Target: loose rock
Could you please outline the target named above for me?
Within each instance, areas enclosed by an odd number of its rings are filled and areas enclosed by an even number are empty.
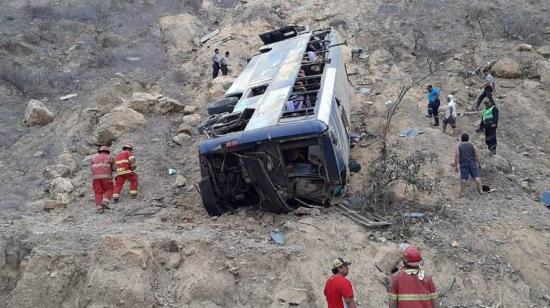
[[[58,178],[53,179],[49,186],[50,197],[54,199],[57,199],[59,194],[67,194],[73,191],[74,187],[71,181],[68,179],[60,177],[56,177]]]
[[[196,130],[193,127],[185,123],[181,123],[178,129],[178,133],[181,133],[189,135],[193,135],[193,132]]]
[[[196,114],[192,114],[190,115],[185,115],[183,118],[183,123],[188,124],[186,125],[194,126],[194,127],[201,123],[201,121],[202,121],[200,116]]]
[[[174,185],[177,187],[181,187],[185,186],[186,183],[186,179],[181,175],[177,175]]]
[[[187,115],[194,113],[196,111],[197,107],[196,105],[186,105],[183,110],[183,112],[186,116]]]
[[[520,51],[532,51],[533,49],[532,45],[528,44],[521,44],[517,46],[517,50]]]
[[[538,49],[537,48],[537,52],[543,56],[545,58],[550,58],[550,46],[544,46]]]
[[[179,253],[174,253],[170,255],[166,264],[166,268],[169,269],[175,269],[179,267],[181,263],[181,257]]]
[[[97,141],[101,144],[109,144],[125,133],[133,131],[146,125],[145,117],[140,113],[132,109],[125,106],[118,106],[102,117],[100,118],[98,126],[96,130],[96,135]]]
[[[44,169],[43,174],[46,178],[50,178],[65,177],[69,175],[70,173],[70,169],[68,166],[61,164],[57,164],[59,165],[48,166]]]
[[[493,67],[496,76],[502,78],[513,79],[521,77],[522,73],[521,65],[516,61],[510,58],[504,58],[497,61]]]
[[[184,107],[181,103],[176,100],[157,94],[153,94],[142,92],[134,92],[130,98],[127,104],[129,108],[133,109],[141,113],[147,114],[152,113],[161,114],[165,114],[171,112],[179,112],[183,111]]]
[[[55,116],[43,103],[37,100],[30,100],[27,105],[24,117],[23,124],[29,126],[36,125],[43,126],[48,124],[52,122]]]
[[[191,137],[187,134],[184,133],[180,134],[179,134],[172,138],[172,141],[177,144],[181,146],[181,145],[185,144],[186,141],[190,140]]]

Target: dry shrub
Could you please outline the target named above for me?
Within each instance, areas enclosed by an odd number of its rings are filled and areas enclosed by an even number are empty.
[[[27,66],[22,65],[16,62],[4,61],[0,63],[0,79],[14,87],[25,96],[32,96],[47,95],[49,92],[48,74],[43,68],[37,67],[31,65]]]
[[[381,155],[375,160],[371,162],[367,171],[368,176],[363,188],[363,199],[371,206],[377,208],[383,208],[385,212],[387,207],[391,203],[395,186],[402,183],[405,187],[405,192],[410,198],[410,202],[417,202],[419,197],[424,194],[429,195],[437,191],[440,184],[439,179],[428,176],[425,172],[425,166],[434,162],[437,157],[436,153],[426,153],[418,150],[405,157],[401,157],[390,145],[383,145]]]

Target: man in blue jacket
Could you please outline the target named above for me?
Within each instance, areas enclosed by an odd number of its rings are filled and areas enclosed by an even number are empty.
[[[439,94],[440,90],[438,88],[431,86],[433,85],[428,85],[427,89],[428,91],[428,116],[431,117],[433,116],[435,123],[433,126],[439,126],[439,119],[438,110],[440,105]]]

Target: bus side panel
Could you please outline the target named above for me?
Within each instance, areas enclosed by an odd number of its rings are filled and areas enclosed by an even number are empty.
[[[330,183],[337,184],[341,183],[340,173],[338,167],[337,159],[335,153],[332,141],[330,137],[325,135],[320,138],[320,142],[324,157],[326,165],[325,165]]]

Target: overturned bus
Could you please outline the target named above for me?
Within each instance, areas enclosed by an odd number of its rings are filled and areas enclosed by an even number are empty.
[[[242,206],[253,206],[261,210],[282,213],[288,212],[292,207],[312,204],[327,205],[333,197],[341,194],[346,184],[350,144],[350,95],[347,76],[336,31],[330,28],[310,31],[308,27],[289,26],[259,35],[265,45],[259,49],[260,53],[252,57],[221,100],[207,106],[210,116],[198,127],[208,138],[200,143],[199,153],[202,178],[199,187],[204,207],[212,217]]]

